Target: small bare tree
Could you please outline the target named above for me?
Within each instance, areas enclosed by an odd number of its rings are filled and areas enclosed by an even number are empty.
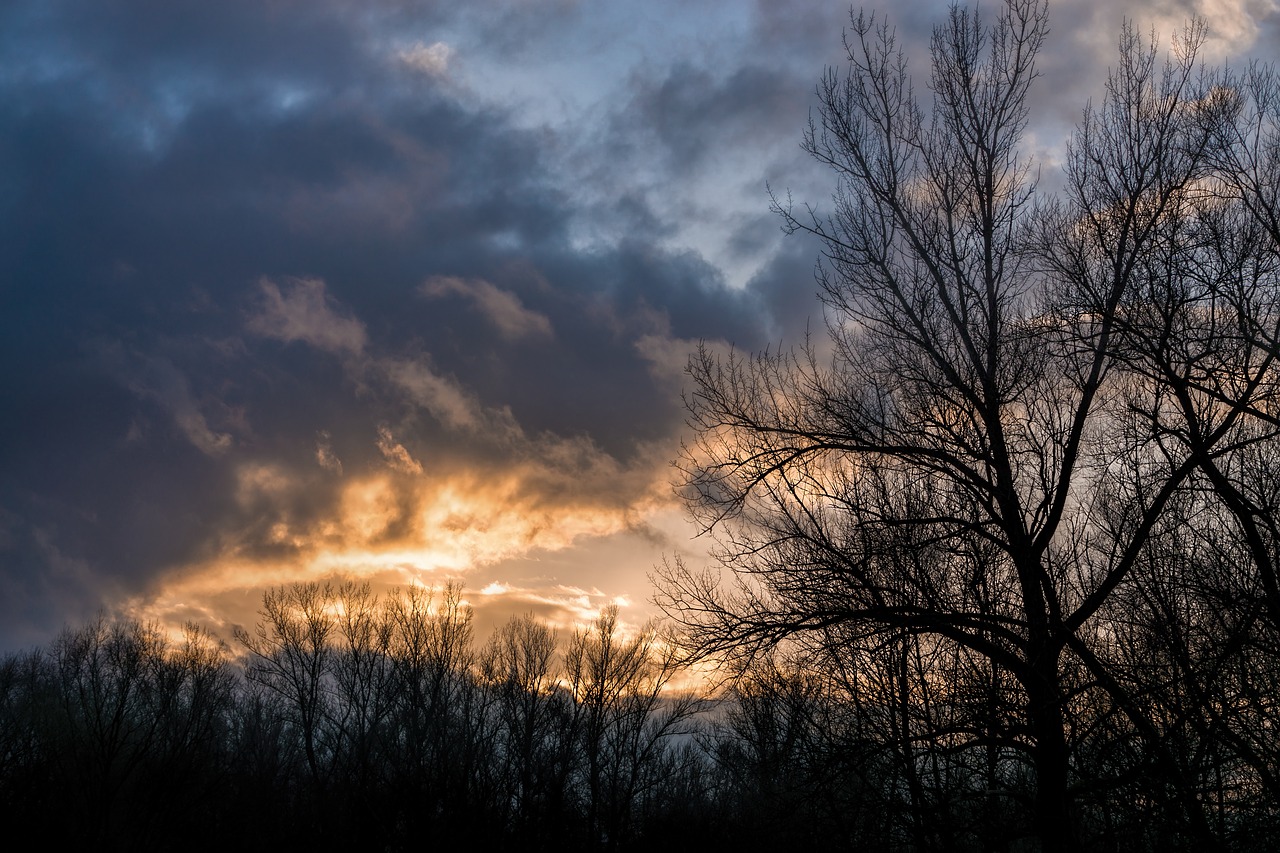
[[[246,675],[249,679],[264,686],[281,698],[291,721],[300,733],[313,784],[323,788],[329,774],[331,754],[324,742],[332,697],[333,641],[338,631],[334,588],[328,583],[308,582],[270,589],[264,594],[260,622],[252,633],[237,625],[233,637],[250,652]]]
[[[493,634],[480,657],[479,673],[487,688],[495,693],[493,726],[498,730],[506,790],[514,825],[534,844],[553,833],[552,821],[563,820],[573,745],[568,738],[569,704],[556,682],[557,633],[528,614],[513,617]]]
[[[655,625],[647,625],[628,639],[619,626],[617,605],[608,605],[591,625],[575,634],[565,651],[563,676],[575,700],[573,721],[586,805],[586,820],[591,845],[603,843],[607,849],[618,849],[632,830],[635,811],[663,780],[663,773],[671,768],[662,760],[673,738],[690,732],[689,724],[700,703],[690,695],[663,693],[680,668],[675,648],[661,641]]]

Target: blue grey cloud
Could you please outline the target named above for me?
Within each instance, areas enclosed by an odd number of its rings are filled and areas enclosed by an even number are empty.
[[[13,0],[0,9],[0,387],[0,646],[33,643],[99,607],[146,595],[174,571],[233,554],[238,561],[299,559],[326,525],[353,500],[350,484],[375,474],[388,482],[384,524],[367,541],[404,542],[424,505],[414,488],[451,476],[539,518],[523,536],[560,525],[589,538],[613,527],[585,519],[595,506],[640,539],[682,429],[679,368],[684,352],[701,338],[749,349],[794,342],[821,322],[813,296],[814,244],[780,236],[764,184],[823,205],[831,184],[797,147],[818,74],[838,57],[847,8],[832,2],[592,4],[555,0],[469,4],[388,0],[358,4],[337,0]],[[1091,58],[1110,56],[1115,13],[1102,3],[1055,6],[1039,129],[1057,139],[1101,77]],[[922,1],[892,8],[904,46],[922,49],[939,8]],[[1275,45],[1276,21],[1243,2],[1226,10],[1249,47]],[[1161,23],[1182,11],[1152,4]]]

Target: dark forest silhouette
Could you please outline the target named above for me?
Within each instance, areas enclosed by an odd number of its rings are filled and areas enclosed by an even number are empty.
[[[475,644],[459,588],[401,590],[379,598],[365,584],[301,584],[268,592],[255,631],[238,635],[244,657],[195,625],[176,640],[135,621],[98,621],[64,632],[46,649],[6,656],[0,663],[0,808],[14,824],[38,828],[43,841],[103,849],[415,849],[456,843],[474,849],[623,850],[655,847],[763,850],[798,847],[919,851],[1034,849],[1035,777],[1025,756],[993,737],[974,747],[974,726],[1011,713],[989,672],[950,660],[946,685],[931,679],[939,664],[904,634],[835,667],[804,656],[759,655],[715,701],[662,690],[676,671],[672,649],[650,629],[624,636],[612,608],[566,639],[531,616],[514,617],[485,643]],[[1203,836],[1183,808],[1195,802],[1214,842],[1234,850],[1269,850],[1280,812],[1267,779],[1278,736],[1270,725],[1233,734],[1261,712],[1256,706],[1194,708],[1158,652],[1149,648],[1132,665],[1134,675],[1164,673],[1148,687],[1150,714],[1184,714],[1166,747],[1178,763],[1172,766],[1117,709],[1100,704],[1073,718],[1085,730],[1073,741],[1072,766],[1080,778],[1110,780],[1078,794],[1082,849],[1202,849]]]
[[[933,35],[933,75],[915,89],[889,26],[854,16],[847,74],[828,73],[805,147],[838,176],[830,218],[777,201],[786,227],[818,236],[824,253],[819,276],[829,335],[795,352],[694,356],[682,489],[694,516],[718,544],[719,573],[670,563],[658,569],[658,600],[677,630],[621,632],[615,608],[566,638],[530,616],[515,618],[478,645],[458,586],[374,595],[367,585],[307,583],[268,591],[256,627],[236,631],[234,650],[195,625],[175,642],[150,625],[101,619],[0,663],[0,809],[47,840],[106,849],[403,849],[462,844],[479,849],[845,849],[940,851],[1273,849],[1280,831],[1280,83],[1272,66],[1206,69],[1195,60],[1205,29],[1190,24],[1162,68],[1156,47],[1126,27],[1103,102],[1087,108],[1067,151],[1062,192],[1040,199],[1033,165],[1018,153],[1048,16],[1041,2],[1010,0],[991,23],[957,7]],[[680,667],[696,660],[718,666],[720,693],[698,698],[669,689]]]
[[[310,583],[269,590],[253,632],[236,631],[244,657],[193,625],[178,643],[135,621],[98,621],[64,633],[47,649],[5,657],[0,666],[0,802],[5,813],[40,831],[42,840],[113,849],[305,849],[395,849],[454,843],[489,849],[624,849],[640,838],[710,823],[703,800],[710,795],[693,719],[700,701],[660,693],[676,669],[651,629],[624,638],[613,607],[561,644],[552,630],[528,616],[514,618],[480,648],[472,641],[471,614],[454,585],[438,593],[415,587],[379,598],[366,585]]]

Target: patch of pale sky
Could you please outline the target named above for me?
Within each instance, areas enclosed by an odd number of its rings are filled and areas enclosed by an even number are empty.
[[[473,46],[466,49],[466,84],[483,100],[510,111],[517,125],[528,128],[555,128],[571,133],[601,108],[619,103],[632,77],[646,67],[668,68],[680,62],[714,66],[720,56],[728,63],[748,30],[749,10],[746,4],[664,1],[648,3],[586,4],[579,14],[564,17],[565,26],[523,45],[515,60],[505,52],[489,50],[481,34],[475,34]]]

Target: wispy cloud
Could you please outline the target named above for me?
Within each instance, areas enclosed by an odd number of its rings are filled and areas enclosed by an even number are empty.
[[[384,424],[378,427],[377,446],[390,468],[404,474],[420,475],[424,471],[421,463],[416,460],[403,445],[397,442],[388,427]]]
[[[420,290],[429,297],[439,298],[451,295],[460,296],[469,301],[490,321],[502,337],[512,341],[526,339],[550,339],[553,335],[551,323],[546,316],[525,307],[517,295],[480,279],[465,279],[449,276],[435,276],[423,283]]]
[[[167,359],[159,357],[144,357],[137,360],[125,379],[129,388],[141,398],[155,402],[171,416],[175,425],[191,444],[205,454],[214,455],[222,454],[232,446],[233,440],[229,433],[212,429],[200,404],[192,392],[187,376]]]
[[[283,290],[273,281],[264,277],[259,284],[262,298],[257,312],[250,317],[247,325],[250,331],[263,336],[287,342],[301,341],[322,350],[342,354],[359,354],[364,350],[367,338],[365,325],[355,318],[338,313],[327,295],[324,282],[317,279],[290,279]]]
[[[341,461],[333,450],[330,432],[321,429],[317,434],[316,443],[316,460],[320,467],[326,470],[339,475],[343,474],[343,466]]]

